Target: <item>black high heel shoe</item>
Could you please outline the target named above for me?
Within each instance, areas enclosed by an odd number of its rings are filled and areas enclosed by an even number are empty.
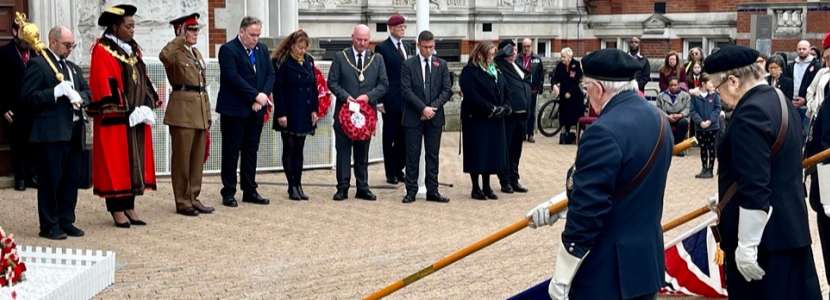
[[[115,212],[110,212],[116,227],[121,228],[130,228],[131,226],[131,225],[130,221],[128,221],[124,223],[118,223],[115,218],[114,213]],[[127,217],[128,219],[129,220],[129,217]],[[126,217],[126,212],[125,215]]]
[[[135,220],[130,217],[130,215],[125,212],[125,215],[126,217],[132,225],[143,226],[147,225],[147,223],[141,220]]]

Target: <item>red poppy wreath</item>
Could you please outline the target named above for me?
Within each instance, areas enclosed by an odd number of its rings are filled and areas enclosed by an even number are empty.
[[[349,110],[349,102],[348,100],[340,110],[338,118],[344,132],[350,139],[360,141],[369,140],[375,132],[377,120],[376,114],[373,108],[365,101],[357,101],[360,107],[360,108],[356,113]]]

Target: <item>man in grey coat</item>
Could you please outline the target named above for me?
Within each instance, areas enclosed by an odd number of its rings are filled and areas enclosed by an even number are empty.
[[[375,110],[379,98],[385,95],[389,85],[382,55],[373,53],[368,47],[370,38],[370,27],[360,24],[355,27],[352,36],[353,46],[335,54],[330,69],[328,77],[328,84],[331,91],[336,97],[333,126],[335,134],[337,190],[332,199],[338,201],[346,200],[350,185],[350,167],[352,150],[354,150],[354,165],[357,189],[356,198],[373,201],[377,199],[368,188],[368,154],[371,139],[363,141],[352,140],[344,132],[338,117],[340,110],[348,103],[368,103]]]
[[[658,95],[657,100],[657,107],[666,114],[673,130],[675,144],[684,141],[689,128],[689,121],[691,97],[688,93],[679,88],[679,80],[675,77],[669,78],[669,88]],[[677,156],[685,156],[682,152]]]

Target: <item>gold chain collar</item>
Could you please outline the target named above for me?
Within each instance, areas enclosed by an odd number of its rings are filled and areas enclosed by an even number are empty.
[[[347,53],[347,51],[350,49],[346,49],[342,51],[342,52],[347,62],[352,68],[358,72],[359,72],[358,80],[362,83],[365,79],[363,72],[368,69],[368,68],[372,63],[375,57],[374,53],[372,53],[372,55],[369,59],[368,63],[366,63],[362,69],[357,68],[349,59]]]
[[[137,74],[136,70],[135,65],[138,61],[137,56],[133,56],[128,58],[120,54],[113,50],[108,46],[103,44],[99,44],[102,48],[118,60],[122,62],[130,65],[132,69],[132,79],[135,84],[137,81]]]

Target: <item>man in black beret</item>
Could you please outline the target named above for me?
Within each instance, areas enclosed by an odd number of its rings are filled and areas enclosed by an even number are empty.
[[[800,118],[796,110],[780,91],[766,84],[763,71],[755,62],[759,52],[742,46],[726,46],[705,59],[704,66],[724,104],[734,108],[729,124],[718,146],[719,172],[718,176],[720,221],[718,227],[721,239],[720,246],[725,251],[726,283],[730,299],[821,299],[820,291],[813,259],[807,212],[801,180],[801,161],[802,131]],[[713,197],[710,208],[716,203]]]
[[[603,49],[589,54],[582,59],[585,85],[590,104],[599,115],[597,121],[587,128],[579,141],[576,162],[569,172],[566,195],[561,194],[527,212],[531,229],[551,224],[568,215],[556,261],[556,268],[548,290],[549,296],[554,299],[654,299],[664,283],[664,254],[661,224],[664,191],[674,143],[668,122],[664,115],[637,93],[638,87],[635,75],[643,67],[637,60],[619,49]],[[567,197],[568,210],[551,215],[547,207]]]
[[[499,50],[496,55],[495,61],[498,69],[505,79],[507,84],[506,105],[511,108],[511,113],[504,118],[508,159],[508,168],[498,175],[501,186],[501,191],[508,194],[515,192],[525,193],[529,190],[519,183],[519,162],[521,157],[528,116],[528,105],[531,99],[531,83],[530,74],[522,70],[515,62],[518,54],[516,44],[513,40],[506,39],[499,42]]]

